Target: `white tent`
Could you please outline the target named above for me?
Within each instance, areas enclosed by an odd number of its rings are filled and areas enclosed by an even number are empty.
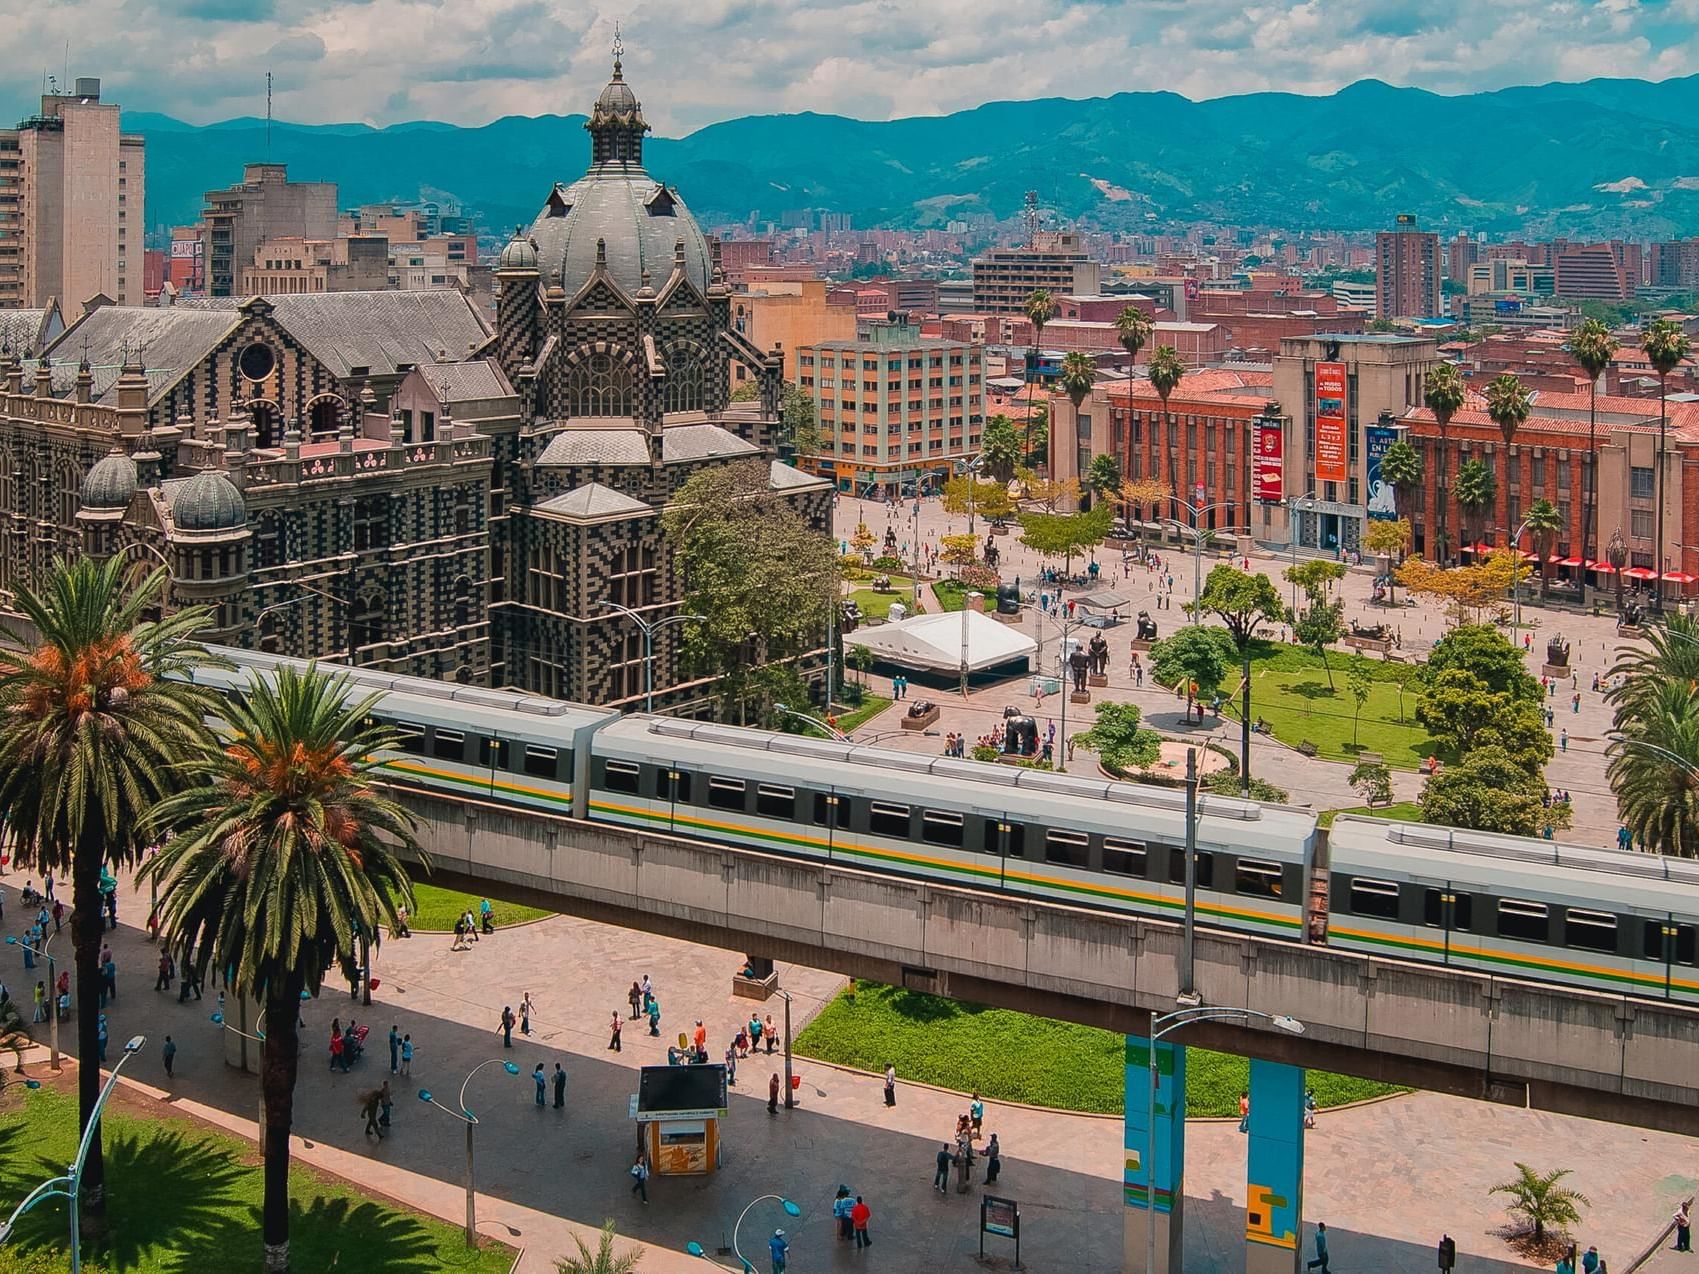
[[[844,643],[867,647],[878,660],[916,669],[952,672],[962,669],[964,630],[966,634],[968,672],[978,672],[1032,656],[1038,648],[1035,640],[976,610],[918,615],[895,623],[865,627],[844,636]]]

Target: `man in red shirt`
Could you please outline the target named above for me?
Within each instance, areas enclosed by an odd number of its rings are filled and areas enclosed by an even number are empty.
[[[698,1019],[695,1024],[693,1040],[695,1050],[699,1057],[706,1054],[706,1031],[702,1020]]]
[[[859,1194],[850,1213],[850,1217],[857,1249],[872,1245],[867,1230],[870,1213],[870,1209]]]

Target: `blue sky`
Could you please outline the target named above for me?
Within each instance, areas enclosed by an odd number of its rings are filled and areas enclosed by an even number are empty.
[[[812,110],[875,119],[958,110],[990,100],[1164,89],[1199,98],[1271,89],[1320,94],[1369,76],[1446,93],[1601,76],[1665,78],[1699,67],[1699,0],[1274,0],[1249,4],[1224,0],[632,0],[619,6],[542,0],[24,0],[0,26],[0,119],[29,111],[46,72],[71,74],[100,76],[108,99],[200,123],[264,112],[264,73],[274,72],[277,117],[311,123],[362,121],[379,125],[424,118],[476,124],[503,115],[581,112],[606,78],[614,21],[624,26],[627,69],[657,130],[671,135],[743,114]]]

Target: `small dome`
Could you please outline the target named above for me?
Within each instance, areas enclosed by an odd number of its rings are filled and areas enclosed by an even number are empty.
[[[536,270],[538,266],[538,252],[525,233],[523,228],[518,228],[512,240],[503,247],[499,255],[497,268],[503,270]]]
[[[223,472],[205,471],[188,480],[176,493],[172,501],[173,520],[177,529],[185,531],[211,531],[233,529],[246,524],[246,511],[244,498]]]
[[[108,511],[127,509],[138,487],[138,472],[135,460],[119,451],[101,458],[88,472],[82,486],[80,501],[83,509]]]
[[[623,116],[635,114],[640,106],[630,86],[624,81],[620,64],[616,62],[612,79],[604,88],[594,104],[595,112],[604,115]]]

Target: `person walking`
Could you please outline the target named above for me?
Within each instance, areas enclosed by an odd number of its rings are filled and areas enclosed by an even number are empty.
[[[1567,748],[1568,736],[1567,729],[1560,730],[1559,744],[1560,742],[1560,751],[1567,753]]]
[[[1248,1126],[1250,1105],[1247,1091],[1242,1091],[1239,1100],[1240,1121],[1238,1127],[1238,1131],[1243,1134],[1248,1134]]]
[[[894,1063],[888,1062],[884,1074],[884,1102],[887,1107],[894,1107],[896,1103],[895,1089],[896,1079],[896,1073],[894,1067]]]
[[[398,1029],[398,1024],[393,1024],[387,1038],[390,1056],[390,1066],[391,1074],[399,1073],[401,1036]]]
[[[651,993],[648,998],[648,1015],[649,1033],[651,1037],[660,1037],[659,1025],[661,1012],[658,1001]]]
[[[992,1133],[985,1152],[987,1160],[987,1173],[985,1181],[987,1185],[994,1184],[997,1180],[1000,1170],[1001,1159],[1000,1154],[1000,1143],[996,1133]]]
[[[169,1033],[165,1038],[162,1053],[162,1057],[165,1073],[168,1078],[174,1078],[174,1060],[178,1049]]]
[[[546,1105],[547,1079],[543,1063],[539,1062],[535,1066],[532,1074],[535,1088],[534,1100],[537,1107],[542,1108]]]
[[[623,1023],[619,1014],[615,1010],[611,1018],[611,1037],[607,1048],[617,1052],[622,1052],[621,1035]],[[651,1013],[651,1035],[658,1035],[658,1008]]]
[[[162,990],[169,990],[174,973],[172,957],[168,949],[161,952],[158,962],[155,992]]]
[[[378,1122],[378,1117],[380,1106],[379,1093],[374,1089],[360,1096],[360,1111],[365,1120],[364,1135],[382,1137],[382,1132]]]
[[[971,1132],[973,1138],[977,1139],[981,1134],[984,1112],[984,1102],[976,1091],[971,1094],[970,1110]]]
[[[777,1115],[781,1084],[778,1072],[773,1072],[770,1077],[768,1103],[768,1108],[770,1115]]]
[[[952,1158],[952,1150],[949,1143],[944,1143],[935,1158],[936,1166],[933,1187],[937,1192],[947,1192],[948,1179]]]
[[[766,1053],[771,1056],[774,1052],[779,1042],[777,1032],[773,1022],[772,1015],[768,1013],[763,1024],[763,1034],[766,1041]]]
[[[401,1043],[401,1064],[400,1073],[404,1076],[410,1076],[414,1049],[410,1033],[403,1035]]]
[[[769,1241],[772,1274],[785,1274],[786,1268],[786,1259],[788,1252],[788,1242],[784,1229],[776,1229]]]
[[[520,1027],[522,1035],[529,1036],[531,1032],[531,1018],[535,1009],[528,991],[523,994],[520,1010]]]
[[[643,1154],[640,1150],[634,1162],[629,1171],[634,1183],[630,1192],[639,1196],[644,1204],[648,1202],[646,1186],[650,1171]]]
[[[388,1079],[385,1080],[378,1091],[380,1111],[379,1123],[380,1131],[380,1138],[386,1136],[391,1124],[393,1105],[393,1096]]]
[[[561,1064],[557,1061],[553,1075],[553,1104],[555,1109],[564,1109],[567,1081],[567,1075]]]
[[[1675,1226],[1675,1245],[1674,1250],[1682,1252],[1692,1251],[1691,1240],[1691,1225],[1688,1202],[1679,1202],[1672,1218]]]
[[[511,1035],[515,1020],[511,1006],[504,1006],[500,1018],[498,1030],[503,1036],[505,1049],[512,1049]]]
[[[1316,1257],[1307,1263],[1306,1269],[1320,1269],[1323,1274],[1330,1274],[1328,1243],[1325,1223],[1318,1222],[1314,1238]]]
[[[860,1249],[872,1246],[868,1231],[868,1224],[871,1213],[862,1196],[857,1195],[855,1204],[850,1212],[856,1248]]]
[[[627,997],[631,1007],[631,1020],[638,1020],[641,1015],[641,1006],[643,1002],[643,993],[638,982],[634,981]]]
[[[760,1020],[756,1014],[752,1012],[748,1027],[752,1052],[759,1052],[762,1028]]]

